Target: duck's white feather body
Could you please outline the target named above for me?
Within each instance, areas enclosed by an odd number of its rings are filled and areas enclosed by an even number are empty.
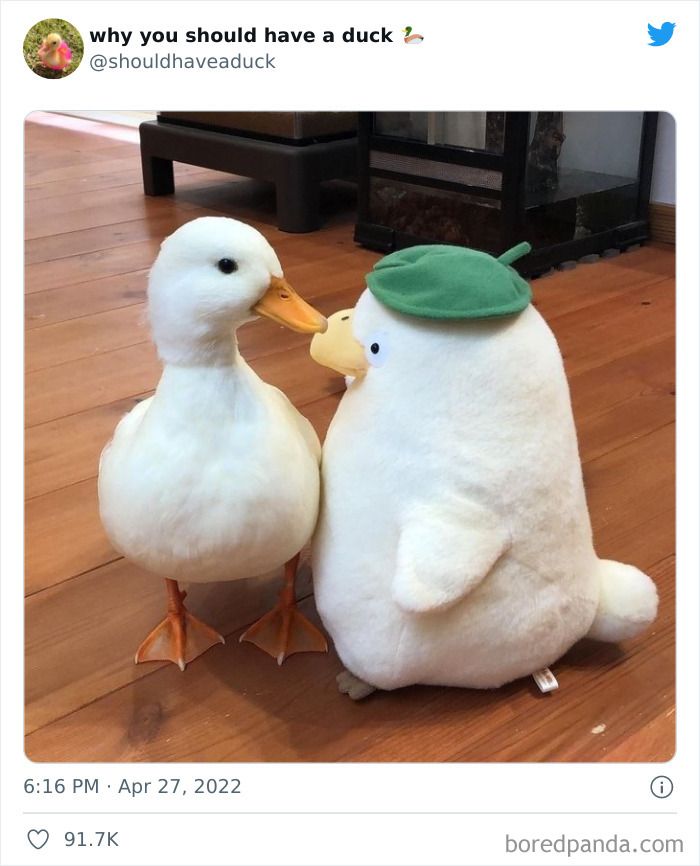
[[[231,367],[166,367],[154,397],[140,404],[122,420],[102,456],[99,481],[101,518],[115,548],[156,575],[192,582],[233,580],[263,574],[291,558],[304,546],[313,531],[318,507],[319,482],[318,463],[320,447],[314,430],[279,390],[263,382],[239,356]]]

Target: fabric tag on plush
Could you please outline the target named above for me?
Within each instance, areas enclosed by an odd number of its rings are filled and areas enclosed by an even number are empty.
[[[549,668],[545,668],[535,672],[532,675],[537,685],[542,693],[547,693],[552,691],[558,689],[559,685],[557,680]]]

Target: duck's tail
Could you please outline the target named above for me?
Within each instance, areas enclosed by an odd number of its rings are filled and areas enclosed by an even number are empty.
[[[599,560],[600,594],[598,608],[588,636],[596,640],[611,642],[617,642],[638,635],[657,618],[658,596],[655,585],[649,576],[633,566],[610,560]]]

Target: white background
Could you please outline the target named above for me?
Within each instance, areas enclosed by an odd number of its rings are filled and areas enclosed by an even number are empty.
[[[698,387],[698,150],[698,5],[694,2],[353,2],[99,2],[4,2],[2,9],[2,310],[2,531],[1,560],[2,670],[2,863],[218,864],[223,863],[432,863],[698,863]],[[33,765],[24,757],[22,741],[22,311],[22,176],[24,116],[35,109],[148,110],[154,106],[164,109],[429,110],[664,110],[677,120],[678,354],[678,749],[675,759],[666,765],[305,765],[175,766]],[[427,37],[422,45],[349,45],[241,46],[243,53],[274,53],[277,71],[90,72],[88,61],[93,49],[86,37],[84,65],[65,81],[44,80],[30,73],[22,58],[23,35],[37,21],[47,16],[68,19],[87,37],[89,29],[231,29],[235,26],[319,31],[389,27],[396,33],[408,23]],[[24,778],[98,776],[116,786],[122,777],[233,775],[242,778],[244,792],[233,808],[215,799],[176,808],[286,814],[237,816],[151,815],[174,807],[156,797],[128,802],[119,797],[43,799],[22,794]],[[504,832],[514,836],[573,835],[684,836],[684,856],[527,857],[505,856]],[[93,828],[119,830],[122,846],[113,853],[61,848],[57,841],[64,831]],[[666,20],[677,22],[675,37],[663,48],[647,47],[646,25]],[[658,772],[672,776],[677,789],[669,800],[654,800],[647,787]],[[26,844],[29,827],[46,827],[53,834],[50,846],[36,853]],[[240,49],[187,46],[183,41],[158,52],[232,54]],[[134,35],[128,47],[94,47],[102,53],[151,54]],[[131,811],[134,815],[31,815],[25,811]]]

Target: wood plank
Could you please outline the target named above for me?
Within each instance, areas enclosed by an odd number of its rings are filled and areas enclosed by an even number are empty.
[[[160,373],[160,367],[154,348],[150,342],[144,342],[139,344],[120,349],[27,374],[26,383],[25,415],[27,426],[32,426],[152,390],[157,383]]]
[[[645,346],[629,354],[571,376],[569,382],[582,459],[588,460],[631,442],[636,438],[675,420],[675,385],[674,380],[675,338],[669,337],[659,342]]]
[[[147,269],[142,269],[126,274],[120,274],[85,283],[79,283],[33,293],[25,295],[25,325],[28,330],[134,304],[142,304],[146,301]]]
[[[202,207],[190,202],[187,193],[194,192],[206,195],[209,190],[225,188],[228,199],[236,199],[238,188],[248,180],[235,175],[210,172],[197,174],[190,173],[178,180],[175,193],[165,196],[152,197],[144,195],[142,187],[132,182],[113,187],[102,196],[101,190],[90,197],[81,187],[66,190],[64,186],[60,199],[61,222],[48,233],[48,237],[68,231],[85,230],[124,221],[119,218],[117,207],[136,206],[141,203],[164,206],[163,211],[172,211],[172,202],[176,202],[188,210],[196,209],[203,212],[217,210],[214,206]],[[25,235],[30,239],[37,237],[39,228],[47,221],[49,215],[59,204],[53,197],[36,200],[27,200],[25,208],[26,224],[31,231]],[[93,209],[93,220],[87,222],[84,228],[72,226],[66,228],[64,219],[67,214],[80,214]],[[117,217],[111,222],[102,223],[99,219],[100,215]],[[140,153],[134,149],[135,164],[140,168]]]
[[[85,177],[98,177],[105,174],[122,173],[133,172],[135,168],[135,161],[134,156],[127,156],[116,159],[102,160],[84,165],[79,163],[65,166],[51,167],[31,173],[25,182],[28,187],[43,185],[50,182],[74,183]]]
[[[166,665],[160,662],[134,666],[134,654],[141,641],[164,616],[166,597],[163,581],[125,560],[121,559],[61,585],[28,598],[26,613],[27,646],[25,727],[31,731],[72,712],[78,702],[85,704],[150,674]],[[192,584],[188,589],[187,607],[226,637],[255,621],[274,605],[281,586],[282,574],[281,570],[255,579],[216,584]],[[311,592],[309,568],[304,565],[300,570],[297,588],[300,598]]]
[[[172,212],[172,203],[165,198],[144,196],[134,198],[130,197],[122,201],[103,202],[98,199],[88,204],[79,200],[79,205],[70,210],[70,200],[67,208],[61,203],[57,214],[55,200],[49,200],[46,207],[40,208],[35,205],[33,209],[41,211],[30,216],[25,231],[25,238],[31,240],[89,229],[100,226],[111,226],[119,223],[140,219],[154,218]],[[184,201],[178,201],[179,208],[187,211],[193,209]]]
[[[111,195],[110,190],[122,188],[128,186],[132,189],[135,198],[143,194],[142,170],[139,161],[135,161],[129,168],[71,179],[72,188],[84,195],[102,193],[107,196]],[[231,176],[181,163],[174,163],[174,172],[176,189],[190,182],[195,184],[206,183],[214,175],[218,175],[218,182],[222,183],[222,178]],[[60,179],[42,181],[24,189],[25,202],[34,202],[54,198],[60,198],[65,191],[65,182]]]
[[[578,372],[568,377],[574,414],[577,419],[598,415],[624,404],[633,396],[651,400],[657,397],[675,399],[675,339],[672,335],[656,341],[652,335],[653,342],[644,343],[628,354],[608,360],[598,365]]]
[[[28,429],[25,438],[25,497],[29,499],[96,477],[100,454],[122,416],[132,409],[138,401],[151,393],[147,392],[133,397],[128,397],[55,420]]]
[[[122,245],[114,248],[28,265],[25,270],[25,292],[30,293],[44,291],[87,282],[92,283],[102,278],[150,268],[161,243],[162,238],[152,238],[141,242]]]
[[[97,499],[97,486],[94,477],[87,480],[27,501],[25,509],[25,591],[29,595],[118,558],[118,554],[112,548],[100,523]]]
[[[139,157],[139,147],[130,143],[121,143],[114,141],[108,141],[98,148],[93,147],[88,152],[77,143],[70,147],[66,147],[56,152],[31,152],[26,155],[25,164],[25,179],[29,184],[34,174],[41,171],[65,166],[86,165],[101,161],[120,159],[126,157],[135,158]]]
[[[168,201],[160,216],[155,216],[146,221],[142,219],[131,220],[57,234],[26,241],[25,246],[25,264],[53,261],[59,259],[107,249],[152,238],[161,241],[182,224],[184,220],[179,209],[173,210],[173,202],[180,199],[173,199]],[[215,215],[214,211],[199,210],[196,216]],[[126,187],[129,197],[134,198],[133,188]]]
[[[626,536],[633,527],[655,516],[672,512],[675,499],[674,481],[675,473],[675,425],[671,424],[640,438],[631,446],[617,449],[583,464],[584,483],[598,554],[603,558],[624,559],[628,553],[618,548],[621,536]],[[672,522],[664,527],[671,549],[659,552],[662,557],[672,552],[675,539],[674,526]],[[650,563],[637,560],[632,555],[631,560],[643,568]],[[643,539],[638,539],[639,549],[642,549]]]
[[[675,334],[675,294],[672,280],[663,280],[626,293],[598,305],[595,320],[586,309],[577,310],[557,318],[553,325],[569,376],[627,354],[641,343],[650,345]]]
[[[607,300],[627,294],[631,290],[637,290],[674,277],[672,261],[670,273],[645,270],[651,257],[658,256],[656,248],[645,248],[609,262],[603,261],[591,266],[582,265],[572,271],[563,271],[532,281],[533,305],[549,320],[567,313],[591,307]],[[636,266],[623,266],[630,258],[634,259]]]
[[[640,760],[639,755],[647,756],[646,760],[654,762],[663,762],[671,760],[675,754],[676,731],[675,726],[676,718],[674,689],[668,688],[668,694],[663,695],[664,707],[656,716],[645,721],[644,725],[633,732],[628,732],[624,738],[619,738],[617,743],[604,749],[604,754],[601,760],[608,762],[634,762]],[[668,664],[672,664],[673,660],[669,657]]]
[[[26,358],[26,369],[31,372],[61,365],[71,361],[89,358],[95,355],[149,340],[149,331],[146,316],[146,305],[142,303],[122,307],[34,329],[28,331],[25,344]]]

